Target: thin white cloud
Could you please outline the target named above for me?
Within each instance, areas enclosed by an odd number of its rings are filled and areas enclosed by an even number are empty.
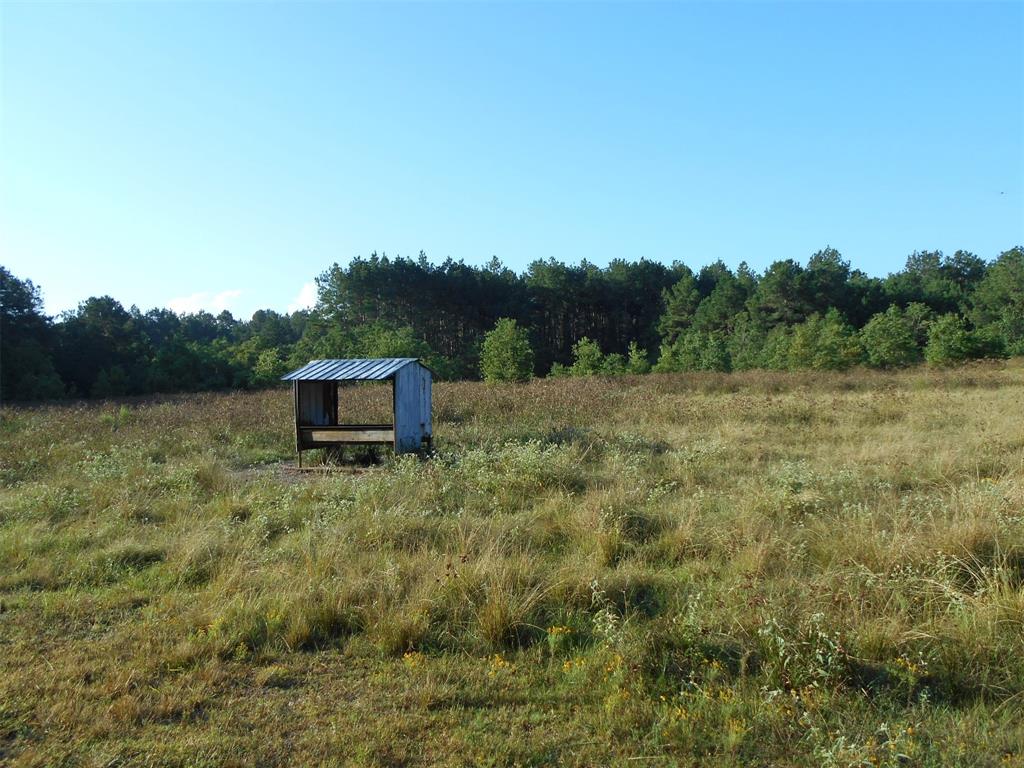
[[[229,304],[233,304],[235,299],[242,295],[241,289],[225,290],[215,295],[214,295],[211,301],[212,309],[215,313],[228,309]]]
[[[167,306],[177,314],[188,314],[206,310],[213,314],[217,314],[224,310],[229,308],[242,293],[240,289],[232,289],[213,294],[206,292],[199,292],[183,297],[174,298],[167,301]]]
[[[297,311],[311,308],[315,305],[317,298],[317,289],[316,284],[312,282],[304,284],[295,299],[288,305],[287,312],[290,313]]]

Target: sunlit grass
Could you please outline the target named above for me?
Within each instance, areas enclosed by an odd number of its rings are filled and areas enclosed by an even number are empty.
[[[4,410],[0,434],[0,762],[22,765],[81,764],[608,764],[636,757],[653,764],[910,765],[1021,765],[1024,740],[1024,368],[1015,364],[886,374],[706,374],[543,381],[522,385],[441,384],[435,388],[435,456],[394,459],[355,471],[300,475],[284,469],[293,460],[290,392],[274,391]],[[350,406],[374,408],[373,393],[355,389]]]

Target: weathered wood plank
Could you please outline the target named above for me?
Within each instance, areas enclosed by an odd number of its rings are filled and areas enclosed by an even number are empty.
[[[303,433],[310,442],[317,444],[353,443],[366,442],[376,442],[391,443],[394,439],[394,431],[390,429],[348,429],[344,430],[334,429],[329,430],[321,429],[304,429]]]

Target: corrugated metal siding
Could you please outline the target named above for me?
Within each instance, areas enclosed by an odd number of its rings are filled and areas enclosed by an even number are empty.
[[[339,359],[315,360],[302,367],[283,376],[282,381],[338,381],[381,380],[391,378],[400,369],[410,363],[417,362],[418,358],[379,358],[375,359]]]

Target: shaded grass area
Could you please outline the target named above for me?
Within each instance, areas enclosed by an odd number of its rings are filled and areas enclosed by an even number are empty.
[[[291,403],[285,391],[6,409],[0,428],[0,761],[14,765],[275,764],[453,765],[636,764],[695,765],[1022,765],[1024,745],[1024,367],[1017,363],[942,371],[843,374],[705,374],[541,381],[519,386],[444,384],[435,387],[435,456],[391,459],[357,473],[294,476],[280,466],[291,459]]]

